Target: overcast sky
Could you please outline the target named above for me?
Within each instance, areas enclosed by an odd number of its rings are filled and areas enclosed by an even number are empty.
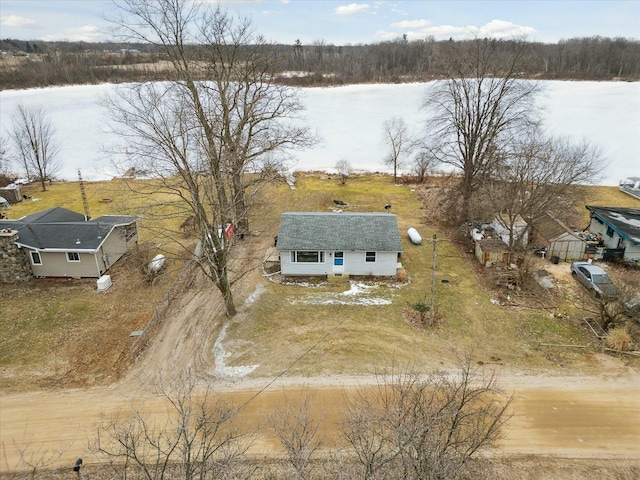
[[[561,39],[596,36],[640,39],[640,0],[601,1],[597,0],[506,0],[476,1],[394,0],[341,1],[325,0],[209,0],[210,3],[218,3],[231,12],[252,19],[257,31],[271,41],[292,45],[298,38],[304,45],[319,40],[336,45],[371,43],[397,38],[406,34],[410,40],[432,35],[436,40],[469,38],[476,35],[500,38],[525,35],[529,40],[555,44]],[[0,38],[82,41],[104,41],[109,39],[108,26],[103,17],[113,11],[113,3],[107,0],[0,0]]]

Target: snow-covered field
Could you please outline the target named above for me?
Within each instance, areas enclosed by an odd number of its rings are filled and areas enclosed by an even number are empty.
[[[383,140],[383,123],[393,117],[402,117],[417,133],[425,117],[421,104],[429,83],[397,85],[354,85],[342,87],[303,89],[301,98],[306,108],[304,120],[323,141],[311,150],[295,153],[295,170],[332,170],[338,160],[347,159],[355,170],[386,171],[383,162],[386,152]],[[612,185],[629,176],[640,176],[640,83],[608,82],[578,82],[544,81],[545,92],[539,99],[545,108],[545,127],[554,135],[568,136],[577,141],[586,139],[600,148],[608,162],[601,184]],[[77,170],[81,169],[84,180],[108,179],[117,174],[110,151],[120,140],[109,132],[107,112],[100,104],[100,98],[117,87],[105,84],[94,86],[79,86],[0,91],[0,124],[5,139],[11,124],[10,118],[17,104],[42,105],[54,124],[63,168],[59,176],[70,180],[77,179]]]

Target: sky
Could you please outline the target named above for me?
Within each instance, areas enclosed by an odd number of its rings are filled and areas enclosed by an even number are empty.
[[[359,171],[390,171],[383,163],[389,148],[384,142],[384,122],[395,116],[403,119],[410,126],[412,135],[419,134],[426,116],[420,105],[431,83],[353,85],[329,88],[307,88],[300,91],[301,101],[305,108],[300,121],[319,137],[320,143],[313,148],[292,152],[290,169],[304,171],[334,171],[337,160],[347,160],[352,168]],[[618,185],[619,181],[631,176],[640,176],[638,157],[640,150],[640,82],[582,82],[542,81],[539,101],[544,110],[543,123],[550,135],[568,137],[574,144],[586,140],[600,151],[602,160],[601,178],[593,180],[602,185]],[[122,139],[111,132],[108,111],[99,103],[102,97],[118,89],[115,85],[103,84],[0,91],[0,134],[7,136],[12,127],[12,117],[18,104],[28,107],[44,106],[55,131],[55,139],[60,148],[59,158],[63,166],[58,178],[77,180],[77,169],[81,169],[84,180],[107,180],[118,174],[117,163],[120,175],[131,165],[125,154],[113,154],[113,150],[126,152]]]
[[[410,41],[431,36],[437,40],[455,39],[460,40],[477,36],[498,38],[525,37],[531,41],[555,43],[563,39],[595,36],[640,39],[640,0],[487,0],[450,0],[446,1],[420,0],[205,0],[214,5],[218,4],[235,15],[250,18],[259,33],[269,40],[277,43],[292,44],[298,40],[307,45],[319,41],[333,45],[365,44],[396,39],[405,34]],[[109,25],[103,18],[114,15],[114,4],[108,0],[0,0],[0,38],[27,40],[100,42],[110,40]]]

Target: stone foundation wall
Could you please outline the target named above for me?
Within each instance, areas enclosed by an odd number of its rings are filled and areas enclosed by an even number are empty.
[[[14,283],[28,281],[32,278],[32,273],[30,263],[26,255],[14,244],[19,239],[17,230],[10,231],[0,231],[0,283]]]

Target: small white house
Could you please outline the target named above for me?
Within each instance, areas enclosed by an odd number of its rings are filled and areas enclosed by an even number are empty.
[[[394,276],[401,265],[398,260],[402,251],[399,229],[396,215],[385,213],[358,213],[282,212],[276,247],[280,254],[281,274],[292,276],[341,275],[383,276]]]

